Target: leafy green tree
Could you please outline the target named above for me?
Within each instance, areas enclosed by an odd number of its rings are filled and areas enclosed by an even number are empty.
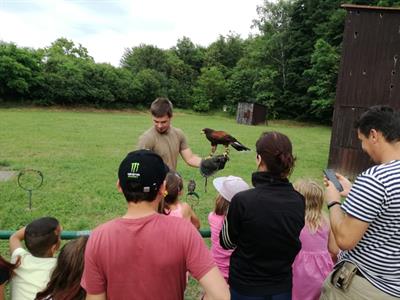
[[[60,38],[53,42],[50,47],[46,48],[46,53],[45,51],[46,56],[50,58],[54,58],[58,56],[74,58],[78,58],[86,60],[94,61],[92,57],[90,56],[89,55],[87,48],[83,47],[80,43],[76,46],[74,42],[65,38]]]
[[[347,14],[346,10],[339,6],[335,9],[331,10],[331,14],[328,16],[326,21],[319,24],[317,26],[315,29],[318,38],[322,38],[331,45],[336,48],[338,53],[342,43],[344,27],[346,14]]]
[[[214,66],[225,72],[230,69],[234,68],[239,60],[243,56],[244,42],[238,34],[231,33],[226,37],[220,35],[217,41],[213,43],[207,48],[205,56],[205,65],[209,67]]]
[[[29,99],[36,91],[40,87],[42,79],[41,75],[42,67],[42,52],[28,48],[18,48],[15,44],[11,43],[0,42],[0,98],[5,98],[12,101],[14,98],[23,99]]]
[[[196,72],[190,65],[186,64],[183,60],[179,58],[174,50],[170,50],[172,51],[167,51],[167,57],[168,71],[167,75],[168,81],[168,87],[167,85],[169,99],[178,107],[187,108],[191,107],[191,92],[193,88],[195,82],[196,76]]]
[[[63,38],[59,38],[44,50],[43,89],[38,95],[42,104],[61,104],[65,105],[78,104],[90,104],[93,98],[91,95],[94,93],[93,88],[88,81],[85,75],[85,71],[90,65],[94,64],[93,58],[89,56],[87,49],[81,45],[76,46],[74,42]]]
[[[85,101],[88,97],[88,87],[85,83],[84,70],[81,65],[76,60],[60,57],[55,59],[49,60],[45,66],[44,79],[44,86],[42,98],[44,99],[43,104],[61,104],[65,105],[78,104],[90,104]]]
[[[140,46],[126,49],[121,59],[121,66],[130,70],[134,75],[144,69],[151,69],[157,71],[161,73],[167,73],[168,67],[167,60],[167,56],[164,50],[160,49],[157,46],[141,44]]]
[[[315,49],[311,57],[311,68],[304,71],[304,75],[310,79],[311,83],[307,91],[313,100],[311,104],[311,108],[310,115],[319,121],[326,122],[330,122],[333,110],[333,101],[334,103],[336,85],[339,62],[339,56],[335,48],[322,39],[318,39],[315,45]]]
[[[85,99],[86,102],[100,106],[106,106],[118,102],[128,102],[135,98],[135,94],[134,77],[128,70],[114,67],[109,64],[96,64],[92,63],[84,65],[84,79],[87,86],[87,95]]]
[[[315,42],[322,35],[326,36],[331,35],[334,37],[337,30],[328,26],[332,14],[339,9],[341,1],[337,0],[297,0],[293,2],[289,15],[290,19],[290,25],[287,32],[289,36],[287,51],[287,82],[290,82],[283,94],[283,99],[288,117],[301,118],[308,118],[307,112],[309,111],[313,100],[307,92],[310,83],[308,78],[303,75],[305,69],[311,69],[311,56]],[[336,44],[338,39],[336,36]]]
[[[222,107],[223,104],[226,98],[227,90],[227,85],[224,76],[220,70],[216,67],[212,67],[208,68],[202,68],[200,77],[198,79],[197,84],[193,91],[193,109],[197,111],[209,111],[211,108]]]
[[[284,92],[287,85],[288,54],[289,38],[288,32],[291,20],[290,15],[292,7],[292,1],[288,0],[280,0],[276,2],[273,2],[265,0],[263,6],[257,6],[258,19],[254,21],[254,26],[258,27],[263,36],[262,40],[264,44],[261,50],[264,54],[264,63],[270,65],[277,70],[280,78],[280,89]]]
[[[259,71],[257,79],[254,83],[253,88],[256,94],[255,102],[263,104],[268,108],[268,113],[270,118],[276,118],[281,115],[285,112],[284,108],[280,104],[280,90],[276,83],[277,83],[279,76],[279,72],[272,68],[264,68]]]
[[[254,102],[256,98],[256,93],[253,86],[257,78],[258,74],[257,70],[253,68],[243,68],[238,66],[233,69],[232,74],[227,81],[227,100],[228,110],[233,113],[236,111],[237,105],[240,102]]]
[[[176,46],[172,48],[175,53],[185,64],[190,66],[196,73],[196,74],[200,74],[200,70],[203,66],[205,49],[199,46],[197,46],[187,37],[183,37],[182,39],[178,39]]]
[[[167,91],[165,87],[167,86],[167,79],[165,75],[153,69],[143,69],[135,75],[135,81],[134,92],[137,96],[138,103],[146,107],[150,107],[149,106],[154,99],[161,96],[167,96]]]

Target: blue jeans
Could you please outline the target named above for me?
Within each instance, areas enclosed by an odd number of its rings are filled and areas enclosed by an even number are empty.
[[[237,292],[231,288],[230,287],[231,299],[232,300],[290,300],[292,299],[292,295],[291,291],[284,293],[272,295],[264,296],[248,296],[242,295]]]

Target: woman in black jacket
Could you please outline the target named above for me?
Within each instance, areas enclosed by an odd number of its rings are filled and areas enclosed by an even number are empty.
[[[278,132],[264,132],[256,143],[257,157],[257,172],[252,173],[252,181],[254,188],[237,194],[233,198],[220,235],[220,244],[226,249],[235,249],[230,259],[229,282],[232,300],[256,299],[287,300],[291,299],[292,281],[292,264],[301,247],[299,236],[304,224],[305,205],[303,196],[294,189],[288,178],[293,169],[295,159],[292,153],[292,144],[287,136]]]

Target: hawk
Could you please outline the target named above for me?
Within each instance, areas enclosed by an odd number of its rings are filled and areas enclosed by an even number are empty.
[[[240,151],[249,151],[250,149],[245,146],[238,141],[232,136],[226,132],[224,131],[217,131],[209,128],[205,128],[201,130],[206,136],[206,137],[211,143],[211,151],[210,155],[212,156],[215,152],[217,148],[217,145],[220,144],[224,145],[225,149],[225,154],[226,154],[230,153],[228,148],[230,144],[235,150]]]

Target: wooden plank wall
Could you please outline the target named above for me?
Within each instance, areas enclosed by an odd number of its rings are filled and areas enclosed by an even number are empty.
[[[343,48],[337,86],[328,166],[352,177],[353,177],[373,164],[367,155],[363,153],[357,138],[357,134],[353,127],[355,121],[363,111],[370,106],[386,104],[400,110],[400,9],[377,8],[351,5],[346,5],[347,14],[343,40]]]
[[[252,125],[253,111],[253,103],[240,102],[239,104],[238,102],[237,114],[236,119],[237,123],[241,124]]]
[[[252,124],[255,125],[263,124],[267,124],[266,118],[267,116],[267,110],[266,106],[259,104],[255,103],[254,106],[253,113],[253,117]]]

